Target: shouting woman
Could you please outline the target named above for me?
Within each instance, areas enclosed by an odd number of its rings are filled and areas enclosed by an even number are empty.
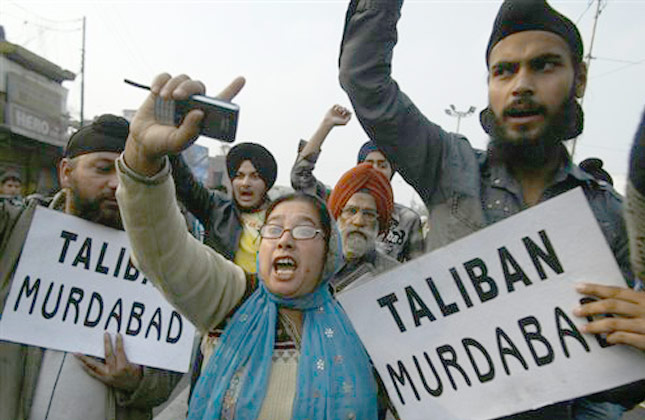
[[[154,80],[150,94],[135,116],[124,154],[118,161],[120,184],[117,194],[126,230],[139,266],[175,306],[205,333],[228,317],[227,326],[204,369],[193,394],[189,409],[189,419],[372,419],[377,417],[377,386],[368,356],[341,307],[332,297],[327,283],[338,267],[340,246],[327,209],[318,198],[296,193],[278,200],[267,209],[266,221],[261,230],[257,277],[246,275],[242,269],[190,236],[178,209],[167,154],[179,152],[197,137],[203,113],[197,109],[188,113],[179,127],[160,125],[154,118],[155,98],[182,100],[193,94],[203,94],[203,84],[183,76],[173,78],[164,74]],[[240,78],[231,83],[218,97],[229,101],[242,87],[245,81]],[[285,344],[293,343],[293,349],[285,356]]]

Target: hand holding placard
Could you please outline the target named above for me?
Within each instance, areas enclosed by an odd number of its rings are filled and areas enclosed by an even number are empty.
[[[582,330],[587,333],[598,334],[606,334],[606,341],[611,344],[626,344],[645,351],[645,292],[624,288],[582,283],[575,287],[580,293],[600,298],[600,300],[582,305],[574,310],[575,315],[583,317],[589,317],[608,314],[617,316],[603,317],[583,326]]]
[[[578,189],[563,194],[381,275],[338,296],[355,329],[363,341],[397,411],[406,420],[425,419],[428,412],[444,420],[480,420],[497,418],[600,392],[645,378],[645,360],[642,352],[625,345],[607,346],[602,337],[584,333],[609,332],[610,340],[639,347],[645,331],[644,293],[624,289],[625,281],[582,191]],[[586,286],[579,291],[604,300],[583,306],[576,316],[612,313],[623,317],[590,322],[576,317],[570,311],[583,299],[574,285],[584,279],[604,286]]]
[[[142,366],[129,363],[124,348],[122,334],[116,334],[116,344],[113,350],[110,335],[107,331],[104,335],[105,357],[105,362],[101,362],[100,360],[93,357],[80,354],[75,354],[81,363],[84,370],[91,376],[109,386],[122,390],[131,392],[137,389],[143,378],[143,370]]]

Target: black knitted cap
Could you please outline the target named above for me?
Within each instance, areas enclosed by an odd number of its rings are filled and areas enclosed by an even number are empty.
[[[579,31],[573,22],[553,9],[543,0],[505,0],[500,9],[495,20],[486,53],[486,61],[488,66],[491,51],[496,44],[505,37],[518,32],[536,30],[551,32],[558,35],[566,41],[577,63],[582,62],[583,52],[583,44]]]
[[[264,181],[266,185],[267,191],[274,185],[277,175],[277,164],[274,157],[266,148],[259,144],[248,142],[244,143],[240,143],[230,149],[226,157],[227,170],[230,180],[234,179],[241,164],[246,160],[250,160],[259,175]]]
[[[124,150],[129,131],[129,122],[124,118],[114,115],[108,114],[104,114],[95,119],[92,124],[82,127],[70,137],[65,152],[65,157],[69,158],[73,158],[83,154],[97,152],[113,152],[120,153]]]

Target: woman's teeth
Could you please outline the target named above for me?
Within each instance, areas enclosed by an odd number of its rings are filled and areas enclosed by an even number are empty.
[[[282,257],[275,260],[274,266],[276,273],[280,274],[284,274],[291,273],[296,269],[297,265],[294,259],[290,257]]]

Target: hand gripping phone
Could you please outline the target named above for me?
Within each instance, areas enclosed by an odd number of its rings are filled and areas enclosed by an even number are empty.
[[[188,112],[194,109],[198,109],[204,111],[204,116],[201,122],[200,135],[227,142],[233,142],[236,136],[237,124],[239,113],[239,106],[233,103],[210,97],[203,95],[193,95],[185,100],[164,100],[158,95],[155,100],[155,119],[162,124],[179,126]],[[125,79],[124,82],[133,86],[149,90],[151,89],[147,86]]]

